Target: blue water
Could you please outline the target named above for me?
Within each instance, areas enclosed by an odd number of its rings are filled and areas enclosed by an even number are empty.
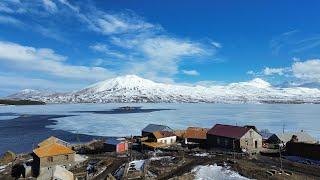
[[[4,149],[16,149],[15,133],[3,133],[6,127],[10,127],[12,132],[16,127],[22,129],[24,133],[28,134],[31,130],[34,136],[40,137],[23,137],[26,139],[36,138],[38,140],[43,133],[47,136],[56,131],[62,138],[65,133],[67,138],[72,134],[81,134],[97,136],[120,136],[139,135],[143,127],[150,123],[155,123],[168,125],[174,129],[181,129],[190,126],[212,127],[215,123],[223,123],[237,125],[254,125],[259,129],[270,129],[268,130],[275,133],[283,131],[298,131],[303,130],[320,140],[320,105],[308,104],[302,104],[296,105],[290,104],[286,105],[282,104],[209,104],[63,104],[58,105],[28,106],[4,106],[0,107],[0,114],[5,113],[0,119],[0,153]],[[159,111],[148,111],[140,113],[95,113],[98,112],[110,111],[121,106],[138,106],[144,109],[164,109]],[[37,128],[30,128],[29,122],[17,119],[21,114],[38,115],[69,115],[61,117],[54,117],[49,121],[45,118],[41,120],[34,120],[32,126]],[[2,139],[8,139],[9,134],[12,141],[3,143]],[[31,120],[37,117],[30,116]],[[28,146],[29,141],[23,145]],[[17,138],[21,139],[17,134]]]

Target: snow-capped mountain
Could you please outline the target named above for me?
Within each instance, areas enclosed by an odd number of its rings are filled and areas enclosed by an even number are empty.
[[[207,87],[201,86],[192,86],[158,83],[133,75],[127,75],[107,80],[92,85],[79,91],[68,93],[52,93],[44,94],[38,91],[30,90],[25,90],[10,96],[15,98],[37,100],[43,101],[49,103],[97,103],[120,102],[156,102],[154,103],[165,102],[171,103],[174,102],[181,102],[196,103],[200,102],[215,103],[320,103],[320,90],[316,88],[305,88],[301,87],[285,88],[278,88],[261,79],[257,78],[247,82],[232,83],[224,86],[220,85]]]

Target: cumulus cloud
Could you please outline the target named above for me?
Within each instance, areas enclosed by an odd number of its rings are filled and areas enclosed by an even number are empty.
[[[263,74],[268,76],[271,75],[283,75],[285,73],[286,69],[284,68],[271,68],[267,67],[263,70]]]
[[[198,72],[195,70],[182,70],[182,73],[188,75],[192,76],[196,76],[200,75],[199,72]]]
[[[320,81],[320,59],[313,59],[302,61],[295,57],[291,65],[287,67],[277,68],[273,68],[267,67],[263,69],[263,70],[259,72],[255,72],[251,70],[246,73],[255,76],[267,76],[272,77],[277,76],[281,76],[283,77],[285,81],[290,82],[291,85],[303,84],[314,83],[319,83]]]
[[[7,68],[39,72],[45,73],[52,76],[75,79],[101,80],[113,76],[112,72],[104,68],[98,67],[90,67],[82,66],[70,65],[65,62],[66,57],[55,53],[52,49],[42,48],[37,48],[31,47],[9,42],[0,41],[0,60],[3,65],[7,65]]]
[[[313,60],[309,60],[302,62],[294,62],[292,66],[292,72],[295,77],[304,80],[314,82],[320,82],[320,59],[311,59]]]

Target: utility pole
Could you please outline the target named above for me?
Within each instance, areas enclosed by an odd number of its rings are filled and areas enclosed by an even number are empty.
[[[281,148],[279,144],[279,151],[280,165],[280,169],[282,172],[283,168],[282,159],[281,152]]]

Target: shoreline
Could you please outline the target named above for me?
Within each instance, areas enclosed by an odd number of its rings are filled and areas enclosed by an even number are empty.
[[[59,138],[64,139],[69,142],[75,143],[76,142],[84,143],[96,138],[109,138],[102,136],[95,136],[84,134],[78,134],[62,130],[56,130],[46,127],[50,125],[55,125],[57,121],[53,118],[69,117],[74,115],[21,115],[18,117],[13,119],[5,120],[0,120],[0,154],[10,150],[18,154],[20,153],[31,152],[33,148],[40,142],[45,139],[51,136],[55,136]]]

